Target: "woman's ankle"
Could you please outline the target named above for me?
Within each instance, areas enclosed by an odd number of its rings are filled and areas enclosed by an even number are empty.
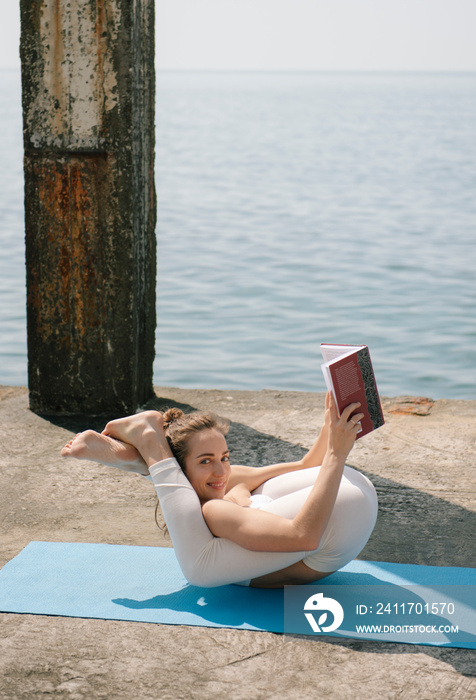
[[[174,456],[162,430],[155,429],[155,428],[151,426],[144,429],[137,448],[147,468],[158,462]]]

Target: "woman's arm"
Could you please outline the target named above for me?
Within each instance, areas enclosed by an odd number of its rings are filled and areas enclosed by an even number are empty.
[[[301,460],[293,462],[275,464],[257,468],[240,465],[232,465],[231,470],[231,474],[228,486],[229,490],[240,483],[244,483],[249,490],[252,491],[271,478],[287,473],[321,465],[327,450],[328,436],[328,425],[324,423],[319,435],[312,447]]]
[[[202,507],[203,515],[208,526],[213,535],[230,540],[250,551],[272,552],[273,551],[282,552],[305,551],[314,549],[313,540],[294,525],[293,521],[268,512],[243,507],[234,502],[229,501],[225,499],[213,499],[204,503]]]
[[[227,491],[226,495],[224,496],[224,500],[232,502],[241,506],[249,506],[251,503],[250,497],[251,495],[249,490],[244,483],[240,483],[232,489]]]
[[[333,509],[347,456],[353,446],[359,428],[356,424],[364,414],[349,417],[361,404],[352,404],[343,411],[339,419],[333,397],[329,396],[326,399],[326,422],[329,432],[328,448],[324,457],[319,474],[308,498],[298,514],[291,520],[264,511],[242,508],[236,504],[220,499],[214,499],[205,503],[202,508],[203,514],[211,531],[215,536],[229,539],[247,549],[255,551],[296,551],[317,549],[321,538]]]

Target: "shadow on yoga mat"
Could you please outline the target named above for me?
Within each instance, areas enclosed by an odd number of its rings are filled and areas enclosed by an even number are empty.
[[[377,562],[355,561],[317,584],[290,587],[283,590],[255,589],[231,585],[209,589],[195,587],[186,583],[172,549],[167,548],[79,543],[32,542],[0,571],[0,611],[6,612],[134,621],[164,624],[235,628],[283,633],[363,639],[476,649],[476,570],[456,567],[434,567]],[[344,618],[337,628],[331,629],[339,620],[339,607]],[[380,624],[380,630],[369,628]]]

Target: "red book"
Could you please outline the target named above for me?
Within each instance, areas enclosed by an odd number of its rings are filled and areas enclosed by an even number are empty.
[[[325,362],[321,366],[327,388],[333,394],[340,414],[349,403],[360,402],[361,406],[356,412],[364,413],[361,423],[362,428],[356,437],[359,438],[380,427],[385,423],[368,347],[364,345],[354,346],[349,345],[327,344],[323,343],[320,348]]]

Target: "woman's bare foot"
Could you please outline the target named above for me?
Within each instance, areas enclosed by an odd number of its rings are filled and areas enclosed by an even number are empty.
[[[158,433],[163,432],[163,418],[161,412],[150,410],[110,421],[105,427],[101,434],[119,439],[129,444],[134,445],[142,439],[144,432],[153,432]]]
[[[98,462],[105,465],[110,466],[144,475],[148,475],[148,469],[136,448],[129,444],[91,430],[88,430],[77,435],[64,446],[61,451],[61,455],[65,457],[71,457]]]
[[[127,417],[110,421],[102,432],[102,435],[114,438],[135,447],[148,467],[159,461],[173,456],[165,435],[163,425],[163,417],[161,413],[153,410],[149,410]]]

